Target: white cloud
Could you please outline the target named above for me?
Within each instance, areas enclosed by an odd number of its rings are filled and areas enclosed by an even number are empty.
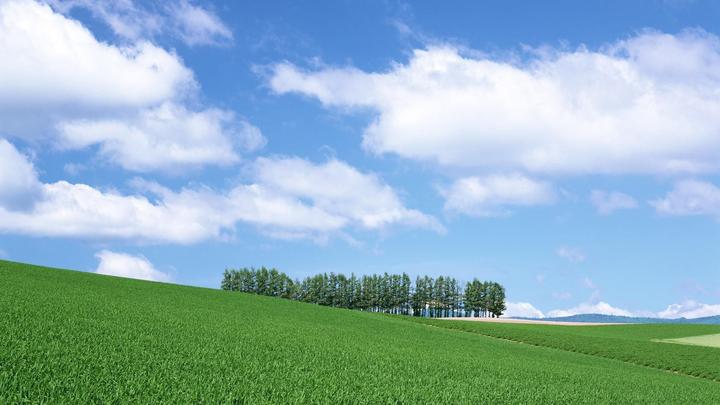
[[[594,303],[583,303],[568,309],[557,309],[549,311],[546,315],[531,304],[521,302],[515,303],[507,302],[507,310],[504,316],[509,317],[521,317],[542,318],[546,316],[551,318],[585,314],[596,314],[611,315],[633,317],[655,317],[669,319],[685,318],[689,319],[714,316],[720,315],[720,304],[708,304],[700,303],[692,300],[688,300],[679,304],[671,304],[664,310],[657,313],[653,313],[648,311],[632,311],[615,307],[605,302],[601,301]],[[569,292],[555,295],[557,299],[568,299],[570,296]]]
[[[71,176],[75,176],[82,172],[86,170],[87,168],[88,167],[83,164],[79,163],[66,163],[63,167],[64,172]]]
[[[676,318],[686,318],[690,319],[695,318],[714,316],[720,315],[720,304],[706,304],[697,302],[692,300],[689,300],[682,303],[669,305],[665,310],[658,313],[659,318],[667,318],[671,319]]]
[[[608,192],[601,190],[593,190],[591,193],[590,199],[599,214],[604,215],[608,215],[618,210],[625,209],[632,209],[638,207],[638,202],[632,197],[623,193],[614,191],[612,192]]]
[[[510,175],[496,175],[484,177],[469,177],[458,179],[447,189],[440,191],[445,198],[445,210],[453,211],[475,216],[492,216],[505,215],[509,213],[507,206],[527,206],[552,203],[555,198],[555,194],[551,186],[546,183],[537,181],[518,174]]]
[[[67,15],[76,8],[83,8],[87,10],[96,18],[107,24],[114,33],[120,37],[132,40],[151,37],[160,33],[164,28],[162,19],[160,15],[141,8],[133,0],[45,0],[45,3],[49,4],[57,11]]]
[[[506,305],[507,308],[505,312],[502,317],[511,317],[534,318],[543,318],[544,316],[543,312],[536,308],[532,304],[525,302],[507,302]]]
[[[37,174],[33,166],[27,159],[27,157],[18,152],[16,148],[6,140],[0,138],[0,206],[4,206],[10,209],[29,209],[41,190],[41,186],[37,178]]]
[[[236,146],[248,149],[256,149],[264,145],[265,140],[258,129],[247,123],[236,126],[232,112],[212,109],[197,112],[189,111],[182,106],[171,103],[166,103],[156,108],[143,110],[136,117],[121,119],[93,120],[79,120],[60,123],[58,127],[60,147],[71,149],[81,149],[96,144],[100,145],[100,155],[126,169],[136,171],[165,170],[175,170],[181,167],[209,165],[227,165],[237,162],[239,158],[235,151]]]
[[[238,162],[238,150],[256,150],[266,143],[259,129],[246,122],[237,120],[231,112],[214,108],[187,108],[188,104],[197,105],[199,86],[190,70],[177,55],[142,39],[144,28],[135,37],[129,34],[135,42],[121,46],[98,41],[91,32],[78,21],[55,12],[46,4],[28,0],[8,0],[0,3],[0,78],[0,137],[57,138],[54,143],[62,148],[80,148],[98,144],[101,157],[130,170],[138,171],[191,169],[206,165],[226,165]],[[135,32],[124,23],[133,22],[150,26],[151,16],[130,0],[90,2],[82,1],[52,3],[57,9],[66,12],[77,6],[87,7],[109,21],[115,21],[114,30]],[[183,22],[183,27],[203,15],[203,9],[186,2],[174,3],[180,14],[188,13],[197,16]],[[208,35],[199,27],[198,35]],[[164,26],[166,22],[159,20],[154,23]]]
[[[215,14],[208,10],[192,4],[188,0],[183,0],[171,7],[170,14],[178,35],[183,41],[189,45],[210,45],[221,44],[232,40],[233,36],[232,32]]]
[[[720,219],[720,188],[709,182],[694,180],[686,180],[676,183],[673,189],[663,198],[649,202],[655,208],[658,213],[666,215],[678,215],[682,216],[697,215],[706,215],[715,217]]]
[[[36,201],[33,209],[25,212],[13,212],[0,207],[0,232],[38,236],[125,239],[141,242],[190,243],[213,237],[219,237],[223,229],[227,229],[233,225],[235,218],[224,218],[221,214],[226,201],[209,192],[186,190],[169,195],[165,199],[154,202],[141,195],[123,195],[112,190],[103,191],[84,184],[72,184],[62,181],[42,185],[42,196]]]
[[[442,232],[442,226],[433,218],[415,210],[405,208],[394,190],[373,174],[365,174],[341,161],[333,159],[323,164],[317,165],[298,158],[279,158],[275,159],[259,158],[256,164],[257,181],[268,188],[292,198],[312,200],[313,205],[327,212],[347,218],[368,229],[380,228],[391,223],[402,223],[432,228]]]
[[[298,159],[284,159],[259,159],[256,165],[256,183],[238,185],[223,193],[204,187],[184,188],[179,191],[172,191],[155,183],[139,181],[133,182],[138,190],[151,195],[151,199],[142,194],[124,195],[113,190],[102,190],[83,184],[73,184],[63,181],[41,185],[34,176],[29,181],[39,183],[40,190],[31,209],[18,211],[0,203],[0,232],[39,236],[125,239],[140,242],[177,243],[186,244],[233,234],[238,222],[256,226],[271,236],[320,239],[353,228],[374,230],[397,224],[430,228],[442,232],[442,226],[432,217],[405,207],[392,189],[374,175],[362,173],[337,159],[318,165]],[[13,153],[24,159],[11,145],[5,142]]]
[[[241,221],[266,229],[283,229],[300,233],[305,237],[311,237],[316,233],[325,233],[339,230],[348,224],[347,218],[332,215],[317,208],[283,196],[278,196],[259,185],[238,186],[225,193],[219,193],[209,189],[183,189],[178,192],[164,191],[155,202],[142,195],[125,195],[112,191],[103,191],[84,184],[72,184],[63,181],[44,185],[42,198],[36,202],[33,210],[26,212],[10,211],[0,207],[0,232],[38,236],[122,239],[143,242],[188,244],[233,233],[236,223]]]
[[[260,129],[245,121],[241,121],[235,133],[235,140],[242,149],[247,152],[253,152],[261,149],[266,146],[267,140],[263,135]]]
[[[36,132],[47,129],[48,122],[58,117],[75,117],[121,109],[131,109],[148,106],[179,97],[197,86],[191,72],[176,55],[146,42],[122,48],[97,41],[91,32],[78,22],[55,13],[47,6],[26,0],[10,0],[0,3],[0,52],[0,78],[0,133],[27,134],[29,129]]]
[[[580,249],[566,246],[561,246],[556,250],[556,254],[560,257],[565,259],[571,262],[577,263],[578,262],[582,262],[586,260],[585,254]]]
[[[214,45],[226,43],[233,39],[232,32],[213,11],[192,4],[186,0],[168,3],[152,3],[145,5],[130,0],[46,0],[58,11],[67,14],[75,8],[84,8],[91,12],[94,17],[106,23],[117,36],[133,41],[144,38],[151,38],[164,33],[178,38],[190,46],[201,45]]]
[[[107,250],[102,250],[95,255],[100,261],[95,273],[99,274],[130,278],[153,281],[170,282],[172,279],[169,274],[159,271],[144,257],[114,252]]]
[[[368,150],[379,153],[393,153],[409,158],[434,161],[444,165],[489,169],[493,171],[527,171],[533,173],[633,173],[714,172],[720,168],[717,156],[720,152],[720,72],[720,39],[698,29],[674,35],[648,31],[593,51],[583,47],[573,50],[544,48],[521,55],[522,62],[513,62],[487,56],[464,55],[452,47],[434,47],[415,51],[408,62],[393,64],[388,71],[368,73],[354,68],[327,68],[308,72],[287,63],[276,64],[269,84],[276,93],[299,93],[314,97],[326,106],[377,111],[377,116],[365,131],[363,143]]]
[[[601,314],[606,315],[629,316],[633,316],[632,312],[619,308],[614,307],[607,303],[602,301],[601,301],[594,304],[584,303],[572,308],[566,309],[558,309],[548,312],[547,317],[563,317],[581,314]]]

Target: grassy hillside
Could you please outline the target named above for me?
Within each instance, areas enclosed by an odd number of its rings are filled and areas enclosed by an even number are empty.
[[[647,324],[592,326],[566,326],[522,324],[511,324],[425,319],[414,319],[414,321],[432,325],[530,344],[614,359],[685,374],[720,381],[720,352],[717,348],[700,346],[678,345],[655,341],[661,339],[672,339],[720,333],[720,325],[670,324]]]
[[[663,339],[662,342],[675,343],[679,344],[704,346],[707,347],[720,348],[720,334],[712,334],[710,335],[704,335],[679,338]]]
[[[25,401],[58,403],[99,402],[228,402],[279,403],[306,402],[480,403],[515,402],[529,403],[568,402],[591,403],[663,402],[720,403],[720,386],[717,382],[675,374],[608,359],[549,348],[528,345],[412,322],[402,318],[342,310],[246,294],[131,280],[4,262],[0,262],[0,404]]]

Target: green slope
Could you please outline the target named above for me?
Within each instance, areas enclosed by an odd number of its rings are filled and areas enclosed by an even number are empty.
[[[720,381],[720,349],[712,347],[673,345],[659,340],[682,338],[701,335],[708,335],[720,333],[720,325],[674,324],[640,324],[593,326],[568,326],[525,324],[510,324],[429,319],[413,319],[413,321],[421,323],[529,344],[604,357],[708,379]]]
[[[533,403],[624,403],[631,402],[720,403],[720,383],[661,371],[608,359],[489,338],[477,334],[429,326],[399,318],[321,307],[283,300],[236,293],[130,280],[0,261],[0,403],[29,402],[72,403],[86,402],[181,403],[189,402],[316,403],[487,403],[510,402]]]
[[[692,345],[696,345],[715,348],[720,348],[720,334],[705,334],[703,335],[678,338],[657,340],[660,342],[674,343],[679,344]]]

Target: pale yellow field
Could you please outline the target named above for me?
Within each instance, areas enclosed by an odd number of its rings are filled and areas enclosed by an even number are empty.
[[[681,338],[671,339],[658,340],[662,342],[681,344],[695,345],[720,348],[720,334],[712,334],[710,335],[704,335]]]

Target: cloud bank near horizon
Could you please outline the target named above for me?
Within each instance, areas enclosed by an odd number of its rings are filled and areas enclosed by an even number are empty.
[[[594,303],[582,303],[572,308],[551,310],[546,313],[538,309],[530,303],[526,302],[508,302],[506,311],[503,317],[536,318],[556,318],[587,314],[595,314],[631,317],[670,319],[679,319],[681,318],[692,319],[716,316],[720,316],[720,304],[708,304],[702,303],[692,300],[687,300],[681,303],[671,304],[664,310],[656,312],[644,311],[633,311],[615,307],[608,303],[603,301],[599,301]]]

